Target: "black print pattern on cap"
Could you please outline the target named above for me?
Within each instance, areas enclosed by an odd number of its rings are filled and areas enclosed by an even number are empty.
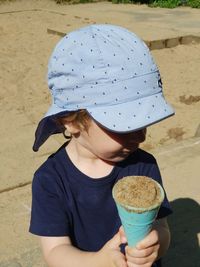
[[[94,24],[70,33],[61,40],[55,48],[49,62],[48,71],[48,83],[54,102],[45,116],[47,118],[68,111],[74,111],[78,109],[86,109],[94,119],[108,129],[119,132],[126,132],[136,130],[145,127],[170,116],[174,113],[173,109],[165,102],[162,92],[162,83],[159,71],[146,44],[137,36],[133,33],[122,27],[107,24],[103,25],[98,25]]]

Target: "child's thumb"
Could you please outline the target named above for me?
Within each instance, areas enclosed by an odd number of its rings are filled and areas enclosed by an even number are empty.
[[[121,243],[127,243],[127,240],[123,226],[122,225],[119,229],[120,236],[121,240]]]
[[[117,234],[114,235],[112,239],[109,240],[107,244],[110,249],[115,249],[119,250],[119,247],[121,243],[121,236],[119,231],[118,230]]]

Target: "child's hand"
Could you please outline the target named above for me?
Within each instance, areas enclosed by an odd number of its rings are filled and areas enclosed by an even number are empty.
[[[159,240],[159,236],[157,231],[156,230],[152,230],[148,235],[133,248],[133,247],[126,246],[125,250],[126,252],[127,266],[130,267],[151,267],[153,263],[157,260],[158,256],[158,252],[160,247]]]
[[[127,242],[122,230],[122,227],[120,227],[119,231],[113,238],[109,240],[99,252],[99,256],[102,258],[99,260],[103,262],[103,266],[108,267],[127,267],[126,259],[124,255],[120,252],[120,244],[125,243]]]

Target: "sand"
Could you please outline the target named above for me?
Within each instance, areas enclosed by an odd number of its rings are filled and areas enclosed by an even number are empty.
[[[34,133],[38,122],[46,112],[51,102],[51,97],[46,83],[47,64],[53,49],[61,37],[47,33],[47,29],[57,29],[64,32],[69,32],[80,27],[93,23],[111,23],[120,25],[134,31],[146,40],[171,36],[175,36],[181,33],[174,31],[175,25],[167,27],[162,21],[168,22],[168,11],[161,9],[156,9],[156,16],[151,12],[155,11],[144,6],[141,12],[141,7],[133,5],[113,5],[107,2],[83,5],[74,5],[68,6],[56,5],[54,1],[48,0],[36,0],[30,1],[22,0],[14,2],[7,2],[0,5],[0,63],[1,67],[0,76],[1,89],[0,94],[0,110],[2,127],[0,133],[1,150],[0,157],[2,163],[1,172],[3,177],[0,186],[0,192],[21,185],[29,183],[36,168],[46,159],[47,155],[54,152],[64,141],[63,135],[56,135],[48,140],[37,154],[32,153],[32,146],[34,138]],[[166,98],[175,109],[176,115],[148,128],[146,141],[141,147],[150,150],[168,144],[173,144],[177,142],[194,136],[200,123],[200,109],[199,92],[200,76],[198,71],[200,67],[200,44],[182,45],[169,49],[153,50],[152,53],[160,69]],[[185,8],[183,14],[192,12],[193,21],[199,15],[196,10]],[[175,12],[170,21],[174,23],[177,15],[182,9],[178,9],[170,12]],[[138,15],[143,16],[144,23]],[[183,23],[180,15],[179,22]],[[162,14],[159,19],[158,13]]]
[[[37,154],[33,153],[31,149],[33,142],[35,129],[39,120],[48,109],[51,100],[46,81],[47,65],[49,57],[56,43],[61,39],[58,35],[47,34],[47,27],[67,32],[92,23],[111,23],[120,25],[134,31],[146,40],[153,38],[162,38],[171,36],[178,36],[175,27],[175,18],[178,18],[179,25],[182,33],[193,34],[195,29],[199,30],[199,25],[194,22],[199,17],[199,11],[187,8],[170,11],[156,9],[157,15],[153,15],[153,10],[146,7],[140,7],[132,5],[113,5],[107,2],[83,5],[61,6],[56,5],[54,1],[48,0],[22,0],[14,2],[7,2],[0,5],[0,112],[1,120],[0,143],[0,160],[1,164],[0,173],[1,180],[0,189],[1,195],[5,200],[0,207],[7,212],[2,215],[1,235],[4,241],[1,245],[2,257],[14,257],[16,253],[21,253],[33,245],[33,239],[28,233],[29,215],[31,203],[31,190],[30,185],[34,171],[41,163],[63,143],[64,139],[59,135],[50,138]],[[182,45],[173,48],[151,51],[160,69],[164,87],[164,93],[167,99],[176,110],[176,116],[148,128],[147,141],[141,146],[148,150],[159,149],[168,144],[173,151],[171,145],[195,136],[200,122],[200,103],[199,99],[200,93],[199,89],[200,79],[199,71],[200,67],[200,45],[196,44]],[[171,167],[165,178],[170,199],[176,199],[177,195],[190,197],[199,201],[198,182],[199,165],[196,160],[194,168],[190,170],[193,163],[193,153],[188,154],[190,161],[185,165],[185,169],[174,163],[175,160],[182,160],[185,151],[181,149],[181,155],[165,160],[165,165]],[[180,172],[189,174],[183,179],[177,178]],[[193,178],[195,185],[191,182],[191,171],[198,173]],[[187,25],[183,24],[183,17],[188,14],[188,20],[184,20]],[[166,28],[166,19],[171,26]],[[138,18],[138,23],[134,24],[134,18]]]
[[[0,99],[1,101],[0,112],[3,116],[3,128],[0,135],[5,136],[7,132],[15,132],[16,125],[10,125],[10,121],[16,120],[19,128],[23,124],[24,116],[19,116],[22,114],[36,127],[38,121],[47,110],[51,99],[46,83],[47,63],[52,50],[60,38],[59,36],[47,34],[47,28],[57,28],[68,32],[79,27],[95,22],[100,23],[105,22],[121,24],[130,28],[128,19],[125,15],[117,18],[105,14],[104,18],[97,13],[95,21],[94,14],[87,14],[86,4],[81,7],[83,16],[80,16],[80,10],[79,6],[71,6],[70,9],[64,6],[57,5],[51,0],[44,0],[42,1],[19,1],[12,3],[6,3],[0,6],[0,13],[7,12],[0,16],[0,28],[1,72],[0,76],[1,90]],[[198,88],[199,88],[200,78],[197,71],[200,67],[200,45],[183,45],[170,49],[156,50],[152,51],[154,57],[160,69],[164,87],[164,92],[167,99],[176,110],[176,115],[158,125],[157,124],[149,128],[145,148],[149,149],[171,143],[194,136],[200,123],[199,116],[200,102],[199,98],[200,94]],[[108,5],[108,3],[97,3],[95,11],[98,12],[98,5]],[[32,10],[40,7],[43,11]],[[28,10],[30,11],[17,12],[13,13],[12,11],[21,11]],[[7,146],[8,139],[2,145]],[[119,9],[118,4],[113,7]],[[92,5],[88,3],[88,8]]]
[[[161,193],[160,189],[155,181],[148,177],[144,176],[129,176],[121,179],[116,183],[113,190],[114,194],[115,201],[120,204],[126,207],[127,206],[131,207],[136,208],[135,211],[137,211],[137,208],[143,208],[148,211],[150,207],[154,206],[159,206],[162,200]]]

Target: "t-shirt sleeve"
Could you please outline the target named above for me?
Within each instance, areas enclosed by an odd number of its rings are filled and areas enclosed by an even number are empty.
[[[164,187],[165,196],[160,208],[159,213],[158,211],[157,219],[160,219],[165,217],[171,214],[172,212],[172,208],[171,210],[170,203],[169,203]],[[157,164],[156,159],[155,162],[152,166],[150,170],[149,176],[156,180],[163,188],[163,184],[159,168]]]
[[[69,236],[70,231],[69,216],[66,208],[64,204],[63,194],[58,182],[56,179],[56,176],[54,176],[50,173],[36,173],[33,179],[32,188],[32,205],[30,226],[29,231],[34,234],[41,236]]]

